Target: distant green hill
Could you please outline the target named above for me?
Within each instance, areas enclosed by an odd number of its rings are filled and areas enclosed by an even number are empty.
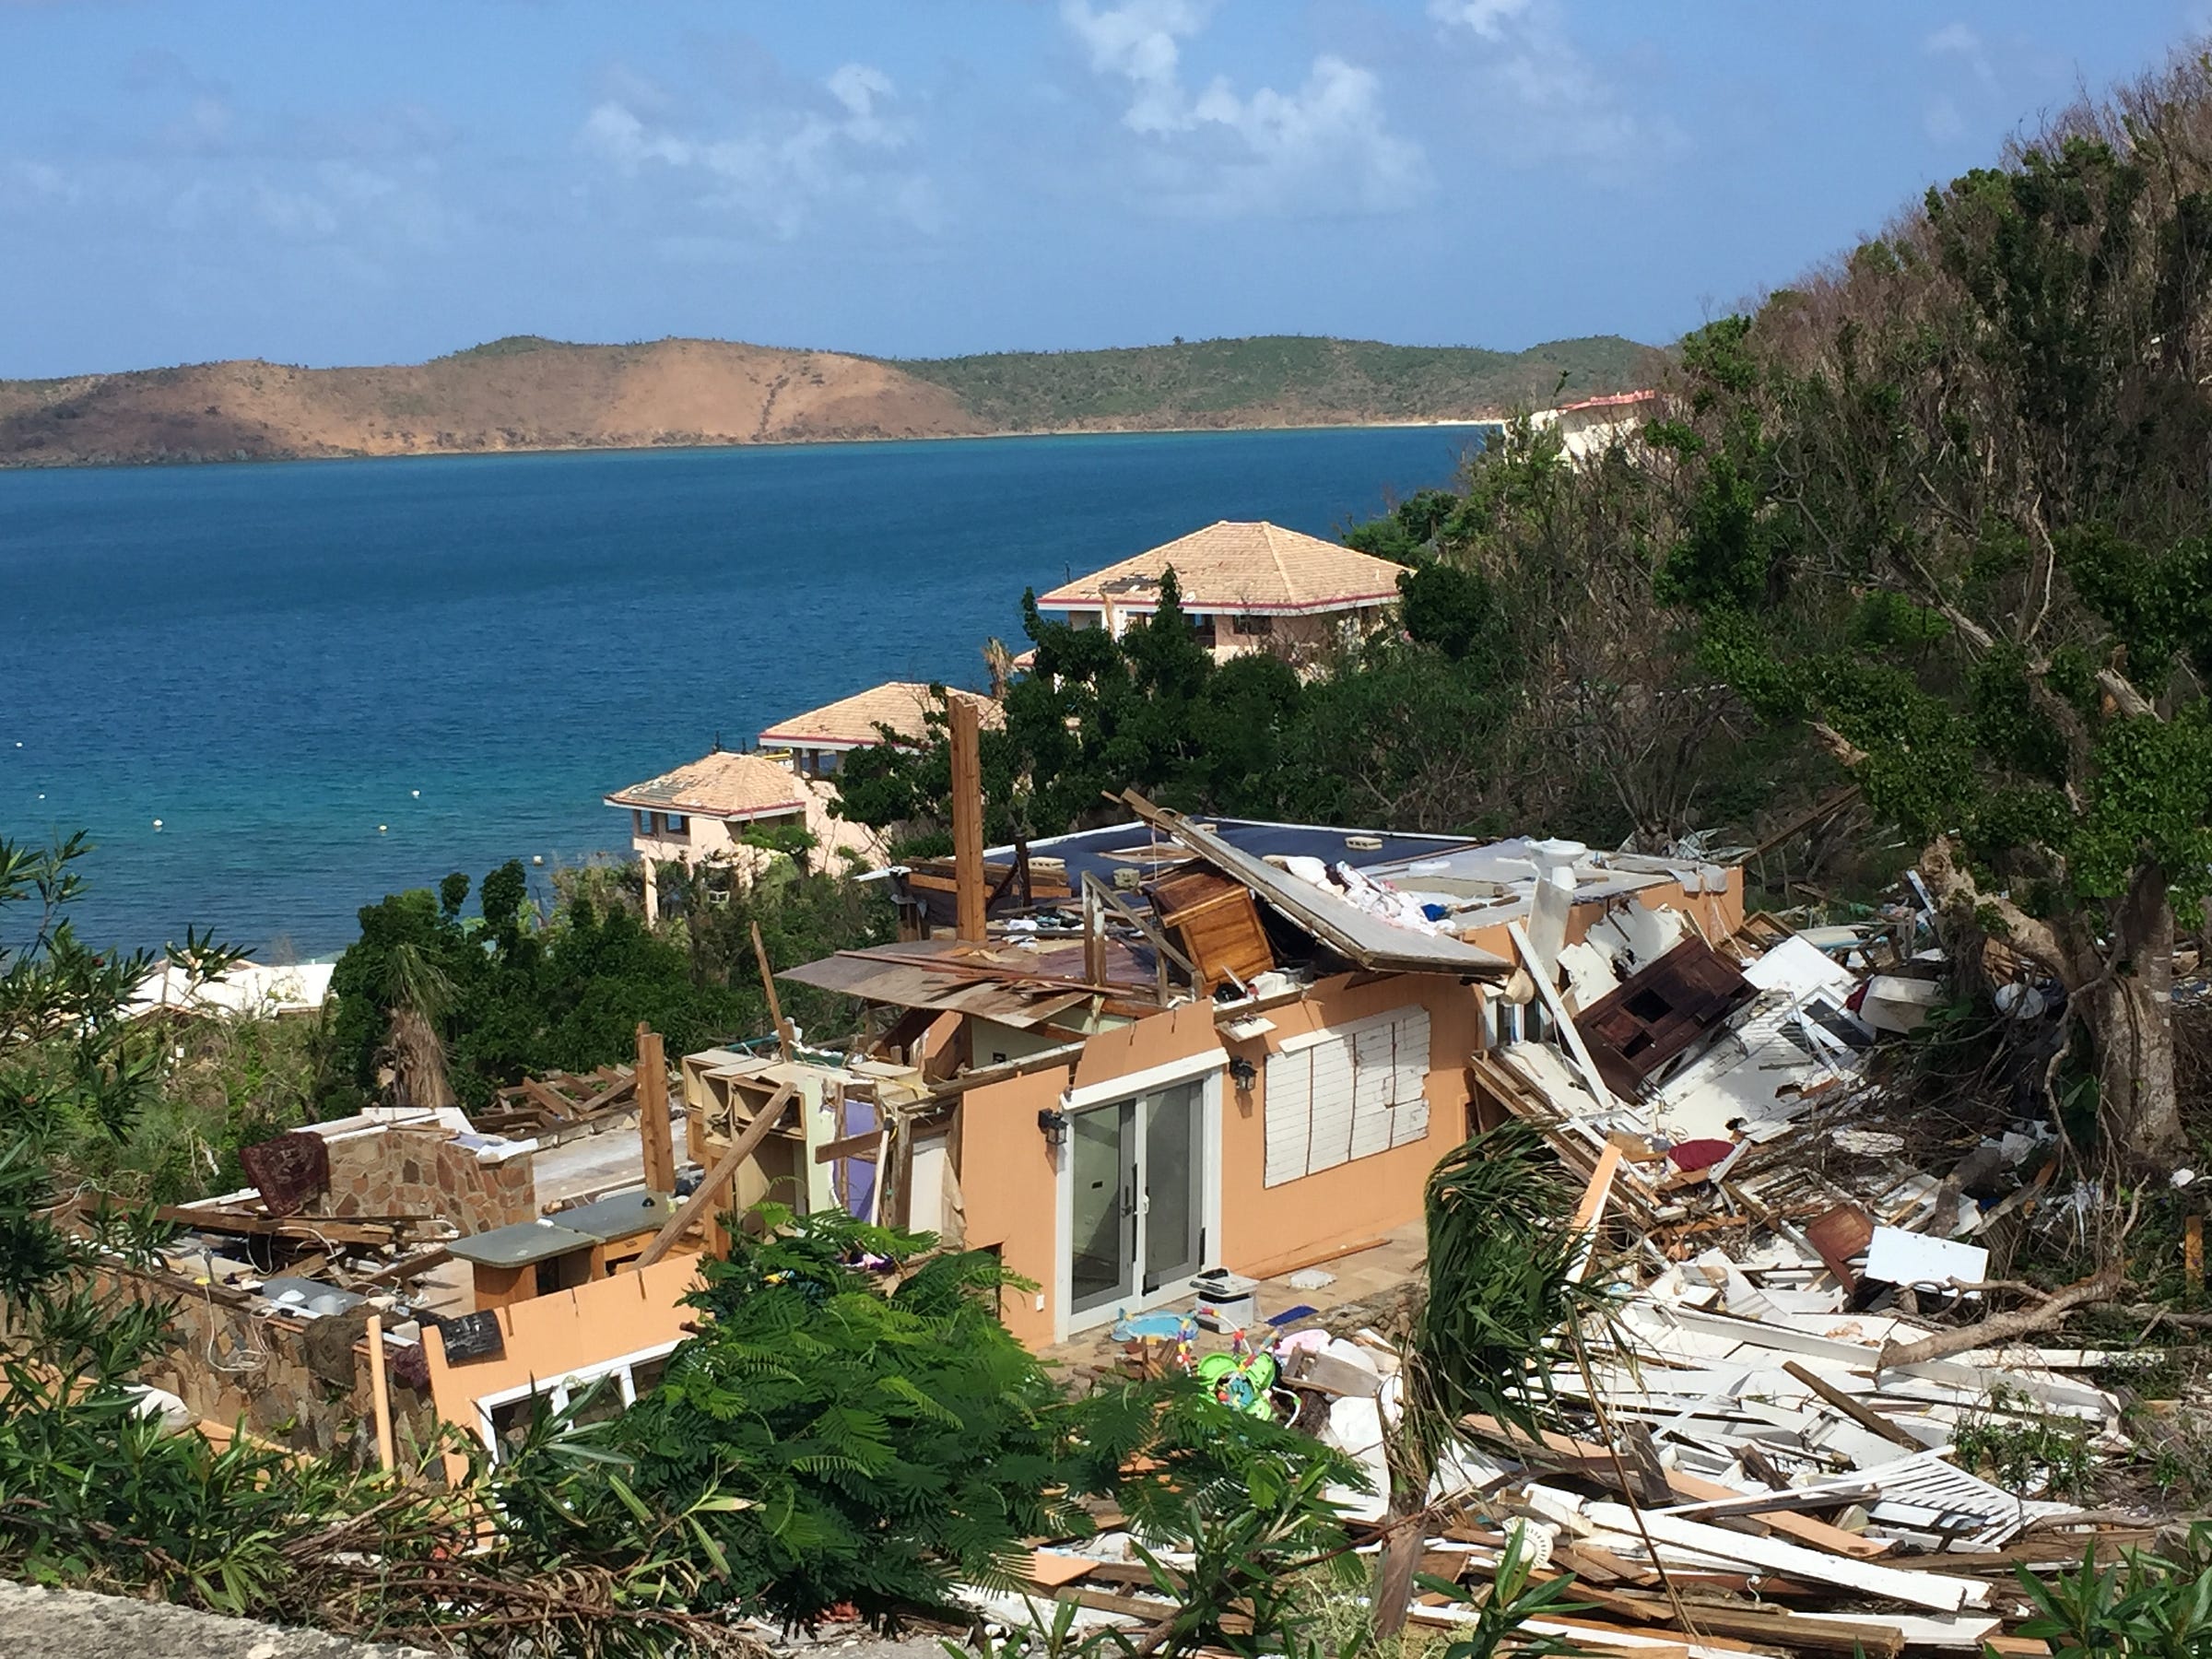
[[[1554,342],[1511,353],[1470,347],[1409,347],[1315,336],[1269,335],[1103,350],[1000,353],[933,359],[888,359],[904,372],[950,390],[986,429],[1020,431],[1087,427],[1221,426],[1436,419],[1488,416],[1524,406],[1540,406],[1647,383],[1663,359],[1656,350],[1615,335]]]

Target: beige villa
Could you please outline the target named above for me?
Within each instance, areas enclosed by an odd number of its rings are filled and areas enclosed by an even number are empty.
[[[1062,614],[1074,628],[1104,627],[1118,637],[1133,617],[1147,616],[1157,609],[1162,577],[1172,567],[1180,588],[1182,607],[1218,660],[1262,650],[1288,655],[1364,635],[1382,626],[1396,604],[1403,566],[1266,522],[1221,521],[1055,588],[1037,597],[1041,611]]]
[[[758,735],[760,750],[789,756],[792,768],[806,778],[833,776],[848,752],[882,745],[887,730],[897,738],[918,744],[925,736],[927,714],[944,710],[930,684],[893,680],[781,721]],[[982,729],[996,729],[1004,724],[1004,711],[996,701],[979,693],[948,688],[944,696],[967,701],[976,707]]]
[[[630,813],[633,848],[645,866],[644,907],[648,922],[658,920],[659,905],[657,869],[661,865],[717,865],[749,879],[778,854],[745,841],[749,832],[801,829],[814,837],[818,863],[849,853],[872,862],[881,853],[874,832],[831,815],[832,786],[799,774],[768,756],[717,750],[695,761],[606,796],[604,804]]]

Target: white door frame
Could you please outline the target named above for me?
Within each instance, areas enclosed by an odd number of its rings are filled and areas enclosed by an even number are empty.
[[[1199,1082],[1201,1268],[1218,1260],[1221,1219],[1221,1086],[1226,1052],[1216,1049],[1116,1078],[1064,1092],[1060,1110],[1071,1116],[1087,1110],[1111,1110],[1167,1086]],[[1071,1335],[1110,1324],[1120,1311],[1133,1312],[1183,1300],[1192,1294],[1186,1282],[1172,1282],[1147,1297],[1142,1290],[1143,1221],[1140,1214],[1136,1252],[1136,1288],[1127,1301],[1071,1314],[1073,1253],[1073,1132],[1054,1150],[1056,1199],[1053,1296],[1053,1341],[1065,1341]],[[1143,1113],[1135,1113],[1139,1167],[1145,1167]]]

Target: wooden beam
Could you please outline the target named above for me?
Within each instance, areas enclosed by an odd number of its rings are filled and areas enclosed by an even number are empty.
[[[1876,1412],[1794,1359],[1783,1364],[1784,1371],[1814,1393],[1819,1398],[1865,1430],[1895,1444],[1916,1453],[1927,1451],[1927,1445],[1888,1418]]]
[[[380,1468],[386,1473],[392,1472],[395,1460],[394,1427],[381,1314],[371,1312],[367,1319],[366,1333],[375,1427]]]
[[[948,697],[952,807],[956,880],[957,936],[978,943],[986,937],[987,905],[983,870],[982,794],[980,769],[978,709],[968,699],[957,696]]]
[[[640,1270],[660,1262],[681,1235],[707,1211],[784,1114],[785,1107],[796,1091],[793,1084],[782,1085],[705,1176],[699,1186],[631,1265]]]
[[[540,1079],[525,1077],[519,1087],[524,1096],[542,1112],[556,1119],[566,1120],[576,1112],[576,1102],[561,1095]]]
[[[1083,878],[1088,888],[1095,892],[1100,900],[1122,920],[1140,933],[1162,958],[1182,968],[1195,984],[1202,977],[1192,959],[1166,939],[1163,931],[1095,876],[1086,871]]]
[[[659,1194],[672,1192],[676,1182],[676,1163],[667,1105],[667,1076],[664,1039],[641,1020],[637,1027],[637,1068],[635,1076],[644,1182],[648,1191]]]
[[[777,1037],[782,1058],[788,1063],[796,1059],[795,1043],[792,1032],[782,1013],[779,996],[765,948],[759,923],[751,923],[751,936],[761,982]]]
[[[632,1073],[627,1076],[618,1076],[603,1089],[583,1101],[576,1110],[580,1117],[593,1115],[611,1106],[632,1089],[637,1082],[637,1076]],[[609,1071],[618,1068],[602,1068]]]
[[[321,1243],[335,1243],[375,1247],[394,1242],[399,1235],[411,1229],[428,1229],[437,1218],[422,1217],[375,1218],[273,1218],[183,1206],[162,1206],[154,1211],[158,1219],[193,1229],[238,1235],[280,1237]]]
[[[825,1143],[815,1149],[814,1162],[828,1163],[849,1158],[865,1157],[877,1151],[884,1138],[883,1131],[877,1130]]]
[[[1082,894],[1084,978],[1092,985],[1102,985],[1106,982],[1105,945],[1102,910],[1087,880]]]
[[[377,1285],[400,1282],[442,1265],[452,1259],[451,1251],[442,1245],[405,1258],[374,1272],[356,1278],[353,1283],[357,1285]]]
[[[1734,1608],[1700,1599],[1678,1610],[1668,1598],[1634,1592],[1606,1590],[1578,1579],[1571,1596],[1594,1604],[1599,1609],[1652,1625],[1677,1626],[1686,1613],[1700,1636],[1721,1636],[1797,1648],[1860,1653],[1866,1659],[1893,1659],[1904,1650],[1905,1640],[1897,1626],[1874,1614],[1860,1619],[1807,1618],[1770,1605],[1752,1604]]]

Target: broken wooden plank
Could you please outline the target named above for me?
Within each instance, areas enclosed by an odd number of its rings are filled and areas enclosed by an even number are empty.
[[[1796,1361],[1789,1359],[1781,1369],[1813,1392],[1816,1395],[1864,1429],[1914,1453],[1927,1449],[1926,1444],[1885,1417],[1874,1411]]]
[[[795,1093],[795,1086],[787,1083],[779,1088],[702,1180],[700,1185],[631,1265],[640,1271],[662,1260],[677,1238],[707,1212],[747,1159],[752,1156],[784,1112],[786,1106]]]
[[[1917,1572],[1810,1548],[1770,1536],[1757,1536],[1650,1511],[1640,1513],[1625,1505],[1594,1500],[1581,1504],[1582,1512],[1597,1527],[1632,1536],[1641,1535],[1712,1558],[1828,1583],[1947,1613],[1986,1606],[1993,1591],[1986,1582],[1937,1572]]]
[[[863,1158],[877,1154],[884,1139],[884,1134],[880,1129],[824,1143],[816,1148],[813,1160],[818,1163],[829,1163],[850,1158]]]

